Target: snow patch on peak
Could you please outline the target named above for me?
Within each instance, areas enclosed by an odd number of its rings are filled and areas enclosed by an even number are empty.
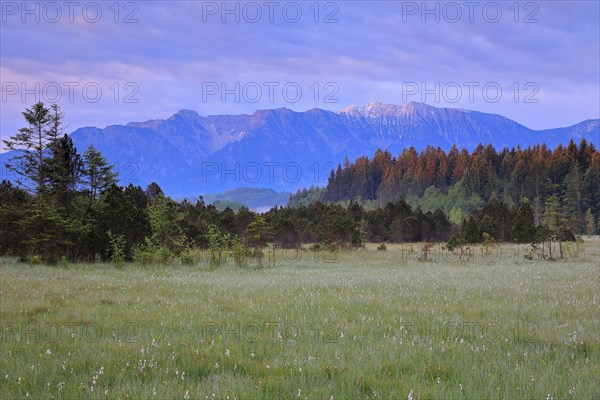
[[[356,116],[370,117],[389,116],[394,116],[399,117],[432,108],[432,107],[422,103],[408,102],[403,105],[386,104],[379,102],[371,102],[364,106],[358,106],[352,105],[339,111],[340,114],[346,114]]]
[[[344,108],[337,113],[341,113],[348,114],[352,114],[356,112],[357,112],[358,107],[354,105],[350,105],[350,106]]]

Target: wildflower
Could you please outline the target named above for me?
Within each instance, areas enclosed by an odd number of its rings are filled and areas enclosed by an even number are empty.
[[[301,395],[301,390],[299,387],[297,397],[300,397]]]
[[[228,349],[227,348],[225,354],[228,358],[230,355],[230,350]]]
[[[57,388],[60,392],[61,391],[64,389],[65,385],[65,383],[64,382],[60,382],[57,386]]]
[[[189,391],[186,391],[184,396],[184,400],[185,398],[186,400],[190,398],[189,393]]]
[[[408,400],[413,400],[413,392],[411,389],[408,395]]]
[[[50,349],[47,349],[45,354],[47,355],[51,355],[52,353]]]

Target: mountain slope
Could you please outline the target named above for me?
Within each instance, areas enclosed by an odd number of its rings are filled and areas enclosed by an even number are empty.
[[[420,103],[411,102],[400,106],[374,103],[364,106],[350,106],[338,112],[314,109],[303,112],[295,112],[285,108],[257,111],[250,115],[233,115],[201,116],[194,111],[181,110],[166,120],[156,120],[109,126],[103,129],[91,127],[77,129],[71,136],[81,153],[92,144],[119,167],[122,183],[146,185],[155,180],[167,193],[180,198],[244,187],[265,187],[277,190],[293,191],[298,188],[326,183],[329,172],[347,157],[352,160],[358,156],[372,154],[379,148],[388,150],[397,155],[405,147],[414,146],[418,151],[429,145],[447,150],[454,144],[461,148],[473,149],[480,143],[491,144],[496,148],[526,146],[544,142],[553,149],[558,143],[566,144],[572,138],[577,141],[582,138],[598,144],[600,136],[600,120],[587,120],[569,127],[535,131],[503,116],[459,109],[439,108]]]

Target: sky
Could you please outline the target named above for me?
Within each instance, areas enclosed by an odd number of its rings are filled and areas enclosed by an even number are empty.
[[[200,115],[253,113],[257,109],[285,107],[297,111],[319,108],[337,111],[351,105],[364,105],[374,101],[396,104],[415,101],[437,106],[468,109],[504,115],[534,130],[568,126],[590,118],[600,118],[600,6],[598,1],[457,1],[451,2],[425,1],[121,1],[29,2],[1,0],[0,31],[0,78],[1,84],[0,139],[6,139],[24,125],[21,111],[39,101],[61,105],[69,133],[80,127],[108,125],[167,118],[182,108],[196,110]]]

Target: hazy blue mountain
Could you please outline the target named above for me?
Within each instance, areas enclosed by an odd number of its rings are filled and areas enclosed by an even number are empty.
[[[239,188],[215,194],[208,194],[203,196],[206,203],[215,204],[215,205],[229,203],[242,204],[251,209],[256,210],[267,210],[276,205],[287,205],[291,193],[287,192],[277,192],[273,189],[255,188]]]
[[[491,144],[496,148],[526,146],[545,142],[551,149],[559,143],[566,144],[572,138],[578,141],[582,138],[598,144],[600,136],[600,120],[588,120],[569,127],[535,131],[503,116],[459,109],[439,108],[420,103],[411,102],[400,106],[374,103],[363,106],[350,106],[338,112],[314,109],[303,112],[295,112],[285,108],[257,111],[250,115],[235,115],[201,116],[194,111],[182,110],[165,120],[156,120],[109,126],[103,129],[92,127],[81,128],[72,133],[73,140],[81,153],[92,144],[119,168],[122,183],[134,183],[144,186],[155,180],[169,194],[178,198],[190,197],[244,187],[269,188],[279,191],[294,191],[298,188],[325,183],[330,170],[347,157],[351,160],[360,155],[372,155],[378,148],[387,149],[396,154],[406,147],[413,146],[419,151],[429,145],[447,150],[454,144],[461,148],[473,149],[480,143]]]

